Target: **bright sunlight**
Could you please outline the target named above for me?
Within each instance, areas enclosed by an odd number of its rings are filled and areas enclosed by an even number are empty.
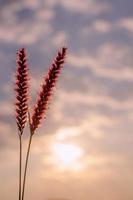
[[[73,169],[76,170],[77,170],[81,169],[82,165],[81,166],[80,160],[83,155],[83,150],[81,148],[74,144],[66,143],[55,143],[53,146],[53,151],[56,158],[59,163],[60,163],[60,167]]]

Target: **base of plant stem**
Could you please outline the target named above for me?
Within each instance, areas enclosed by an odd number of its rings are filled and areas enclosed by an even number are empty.
[[[28,146],[26,158],[24,172],[23,184],[22,189],[22,199],[20,200],[24,200],[25,188],[26,181],[27,169],[29,157],[30,150],[31,146],[32,138],[33,135],[31,133]]]
[[[19,146],[20,150],[19,148],[20,153],[19,158],[19,200],[21,200],[21,183],[22,179],[21,181],[22,177],[22,137],[20,133],[19,138]]]

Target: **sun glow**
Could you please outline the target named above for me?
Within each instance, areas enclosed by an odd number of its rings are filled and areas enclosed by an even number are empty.
[[[80,160],[83,154],[83,150],[76,145],[68,143],[55,143],[53,146],[54,156],[55,154],[56,159],[61,167],[74,169],[77,170],[81,168],[81,165]]]

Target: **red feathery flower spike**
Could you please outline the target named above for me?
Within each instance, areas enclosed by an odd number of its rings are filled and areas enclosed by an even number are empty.
[[[15,102],[16,108],[16,120],[18,128],[20,134],[24,133],[23,132],[24,127],[27,120],[28,104],[28,71],[26,55],[25,50],[24,48],[23,48],[19,50],[17,54],[17,61],[16,78],[16,85],[15,89],[16,93],[16,104]]]
[[[58,53],[57,57],[56,57],[48,71],[48,72],[45,78],[44,79],[44,83],[42,84],[40,92],[38,96],[37,101],[34,108],[33,114],[31,118],[31,123],[30,125],[32,134],[34,134],[35,131],[41,123],[41,122],[45,115],[47,108],[49,100],[52,94],[53,89],[56,83],[58,77],[60,73],[61,69],[63,65],[66,54],[67,49],[66,48],[62,48],[62,50],[58,52]]]

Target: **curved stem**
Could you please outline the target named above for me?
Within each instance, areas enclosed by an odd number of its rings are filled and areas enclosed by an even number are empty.
[[[19,200],[21,200],[21,183],[22,169],[22,138],[20,134],[19,136],[19,143],[20,147],[19,145],[20,150],[19,148],[20,153],[19,158]]]
[[[26,159],[24,173],[23,185],[22,190],[22,200],[24,200],[25,186],[26,180],[27,168],[29,157],[30,150],[32,138],[33,135],[31,133],[30,137],[27,151]]]

